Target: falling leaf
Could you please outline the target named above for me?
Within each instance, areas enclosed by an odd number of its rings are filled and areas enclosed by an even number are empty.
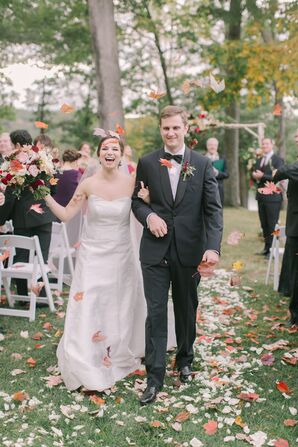
[[[10,251],[7,250],[3,252],[0,256],[0,262],[2,262],[9,258],[10,255]]]
[[[17,392],[12,395],[12,399],[16,401],[20,401],[27,400],[29,399],[29,395],[23,391],[19,391]]]
[[[286,382],[282,381],[277,381],[276,384],[276,388],[282,393],[284,393],[288,395],[292,394],[293,392],[294,391],[290,390]]]
[[[286,426],[293,427],[291,426],[296,426],[298,422],[297,420],[291,419],[288,419],[284,420],[284,425]]]
[[[36,362],[37,364],[36,360],[31,357],[28,359],[27,358],[26,364],[27,362],[28,366],[32,368],[36,366]]]
[[[41,204],[32,204],[30,208],[29,207],[29,212],[30,210],[34,211],[38,214],[44,214],[45,211],[42,209]]]
[[[115,127],[116,133],[119,135],[123,135],[125,134],[125,130],[121,127],[119,123],[117,123]]]
[[[153,90],[148,93],[148,97],[155,100],[159,100],[160,99],[166,95],[166,92],[158,91],[153,91]]]
[[[267,181],[265,184],[266,185],[262,188],[258,188],[258,192],[264,195],[271,195],[275,193],[278,194],[282,192],[280,188],[277,187],[275,183]]]
[[[160,158],[159,161],[161,165],[162,166],[166,167],[170,169],[173,167],[173,166],[170,160]]]
[[[107,137],[107,133],[104,129],[100,128],[95,128],[93,132],[94,137],[95,136],[99,136],[103,138]]]
[[[187,411],[184,411],[180,413],[175,417],[175,422],[183,422],[189,419],[190,415],[191,414]]]
[[[244,265],[245,264],[241,261],[237,261],[232,264],[232,269],[236,271],[239,271],[243,269]]]
[[[95,395],[90,396],[90,401],[96,404],[97,405],[101,405],[99,406],[105,405],[105,400],[98,396],[94,394]]]
[[[84,296],[84,292],[77,292],[74,296],[74,300],[76,301],[80,301],[82,300]]]
[[[212,435],[216,433],[218,427],[218,423],[217,422],[213,420],[209,420],[208,422],[203,425],[203,427],[205,430],[207,435]]]
[[[275,116],[281,116],[282,112],[282,106],[280,104],[276,104],[274,105],[273,114]]]
[[[45,123],[41,121],[36,121],[35,123],[35,127],[42,129],[47,129],[48,127],[49,126]]]
[[[282,438],[278,438],[278,439],[273,441],[273,446],[276,447],[289,447],[289,445],[288,441]]]
[[[212,90],[216,93],[218,93],[224,90],[225,88],[225,82],[223,78],[220,82],[216,81],[215,77],[210,73],[209,77],[210,81],[210,86]]]
[[[40,293],[45,284],[44,282],[39,282],[35,284],[32,284],[31,287],[31,291],[37,296],[39,296]]]
[[[230,245],[235,246],[239,244],[240,240],[244,237],[244,233],[241,232],[237,230],[235,230],[228,235],[227,240],[227,244]]]
[[[65,103],[60,107],[60,111],[63,113],[71,113],[75,111],[75,108],[72,106],[66,103]]]
[[[94,335],[93,333],[92,340],[94,342],[100,342],[106,340],[107,337],[103,335],[101,331],[97,331]]]
[[[188,95],[190,91],[190,82],[189,80],[185,80],[182,85],[182,90],[185,95]]]

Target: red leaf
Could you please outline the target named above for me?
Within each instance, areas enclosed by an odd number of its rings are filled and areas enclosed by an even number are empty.
[[[242,400],[248,401],[251,402],[257,400],[259,398],[259,394],[255,393],[249,393],[241,392],[237,397]]]
[[[293,419],[288,419],[284,420],[284,425],[289,427],[290,426],[296,426],[298,421]]]
[[[204,424],[203,427],[205,430],[207,435],[211,435],[215,434],[217,430],[218,424],[217,422],[213,420],[209,420],[208,423]]]
[[[282,438],[279,438],[273,442],[274,447],[289,447],[289,445],[288,441]]]
[[[275,358],[272,353],[268,353],[261,356],[261,361],[264,366],[272,366],[274,364],[275,360]]]
[[[47,129],[48,127],[49,126],[45,123],[40,121],[36,121],[35,123],[35,127],[42,129]]]
[[[293,391],[289,389],[289,388],[286,382],[282,381],[278,381],[277,383],[276,381],[276,388],[282,393],[284,393],[289,395],[293,393]]]
[[[31,368],[35,367],[37,362],[36,361],[36,360],[31,357],[25,362],[30,366],[28,367],[32,367]]]
[[[282,113],[282,106],[279,104],[275,104],[273,111],[273,115],[276,116],[280,116]]]

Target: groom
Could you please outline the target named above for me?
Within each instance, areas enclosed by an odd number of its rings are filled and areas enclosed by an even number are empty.
[[[193,345],[196,335],[196,311],[198,303],[197,288],[200,278],[196,270],[199,263],[203,260],[214,265],[218,262],[222,230],[222,212],[217,184],[211,163],[208,158],[191,151],[185,146],[184,139],[188,131],[187,116],[185,109],[175,106],[167,106],[162,111],[160,117],[160,132],[164,144],[163,148],[145,156],[139,161],[137,169],[136,188],[133,198],[132,208],[135,215],[144,227],[140,250],[140,254],[147,307],[145,360],[147,372],[147,387],[140,399],[141,406],[154,401],[163,384],[166,367],[167,323],[167,305],[169,288],[171,284],[174,309],[177,344],[176,361],[182,383],[191,379],[191,366],[193,359]],[[149,190],[150,198],[149,206],[142,200],[143,188],[139,190],[142,181]]]

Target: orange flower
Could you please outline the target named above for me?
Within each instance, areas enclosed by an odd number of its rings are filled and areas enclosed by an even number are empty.
[[[161,166],[164,166],[170,169],[173,167],[173,166],[170,160],[160,158],[160,161],[159,159]]]
[[[14,159],[10,161],[10,170],[14,172],[17,172],[23,169],[23,166],[21,162],[15,159]]]

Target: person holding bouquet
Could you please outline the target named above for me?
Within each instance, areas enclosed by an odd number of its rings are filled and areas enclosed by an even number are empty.
[[[45,181],[40,178],[42,176],[50,178],[53,172],[51,162],[44,154],[38,154],[38,148],[32,145],[32,136],[25,130],[15,130],[10,135],[11,140],[14,147],[14,151],[1,166],[2,170],[0,181],[2,186],[6,187],[4,194],[4,198],[0,199],[0,204],[4,201],[1,208],[0,219],[0,226],[4,224],[7,220],[12,220],[14,230],[14,234],[24,236],[31,237],[37,235],[39,239],[42,254],[45,262],[47,262],[51,237],[52,222],[56,219],[42,198],[42,192],[51,190],[45,185]],[[18,295],[28,295],[27,283],[26,280],[18,279],[16,282]],[[17,249],[14,262],[28,262],[28,251],[21,249]],[[40,168],[40,163],[44,163],[44,168]],[[39,295],[44,296],[43,289]]]
[[[218,150],[219,143],[216,138],[212,137],[207,140],[206,145],[207,151],[205,155],[207,157],[211,160],[214,172],[218,185],[219,192],[222,206],[224,205],[224,190],[223,181],[229,177],[229,173],[228,173],[226,160],[219,155]]]

